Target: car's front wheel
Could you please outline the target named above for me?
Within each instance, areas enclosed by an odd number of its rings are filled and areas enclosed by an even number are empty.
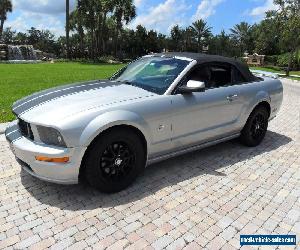
[[[123,128],[122,127],[109,130],[97,138],[88,150],[86,159],[85,174],[86,179],[89,183],[89,184],[103,192],[111,193],[120,191],[128,187],[145,168],[146,156],[144,146],[139,136],[131,129]]]
[[[265,136],[267,131],[268,125],[269,114],[267,109],[263,106],[257,106],[259,107],[255,108],[249,117],[246,124],[241,133],[240,139],[243,144],[250,147],[254,147],[259,145],[261,143]]]

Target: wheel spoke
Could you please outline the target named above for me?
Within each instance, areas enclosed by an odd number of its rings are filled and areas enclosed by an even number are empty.
[[[129,174],[132,169],[135,162],[135,156],[134,154],[128,145],[124,142],[115,142],[109,145],[108,145],[103,154],[101,158],[101,162],[100,167],[103,172],[104,176],[105,177],[112,181],[117,181]]]
[[[253,122],[251,126],[250,131],[251,135],[255,140],[260,138],[264,133],[267,127],[266,121],[265,117],[261,114],[257,114],[253,120]]]
[[[107,161],[111,163],[112,161],[113,163],[113,158],[109,157],[106,157],[104,156],[100,159],[103,161]]]
[[[107,149],[110,154],[114,157],[115,155],[115,153],[113,149],[113,145],[110,145]]]

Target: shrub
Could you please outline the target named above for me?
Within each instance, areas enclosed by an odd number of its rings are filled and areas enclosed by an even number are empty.
[[[278,58],[278,66],[283,67],[287,67],[289,62],[289,58],[290,54],[288,53],[284,53],[286,54],[279,55]],[[292,61],[292,66],[291,64],[292,69],[297,70],[300,68],[300,53],[298,50],[294,55]]]
[[[278,56],[276,55],[273,55],[269,56],[265,56],[265,64],[278,65]]]

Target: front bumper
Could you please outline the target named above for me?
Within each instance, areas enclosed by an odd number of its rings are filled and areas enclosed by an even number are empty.
[[[77,184],[79,176],[79,171],[82,159],[86,149],[85,147],[65,148],[56,147],[34,142],[22,136],[20,132],[16,120],[10,124],[5,133],[6,138],[10,145],[10,147],[23,169],[31,175],[45,181],[61,184]],[[37,156],[43,156],[51,158],[58,158],[69,157],[70,161],[67,163],[55,163],[38,161],[34,158]]]

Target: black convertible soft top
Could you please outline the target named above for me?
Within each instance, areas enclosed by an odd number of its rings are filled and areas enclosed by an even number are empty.
[[[155,54],[156,56],[177,57],[184,57],[189,58],[198,62],[198,64],[207,63],[228,63],[235,66],[241,73],[244,76],[245,80],[250,82],[253,81],[257,80],[257,79],[250,71],[247,65],[239,60],[237,59],[231,58],[215,55],[211,55],[199,53],[181,52],[169,52],[165,53],[159,53]]]

